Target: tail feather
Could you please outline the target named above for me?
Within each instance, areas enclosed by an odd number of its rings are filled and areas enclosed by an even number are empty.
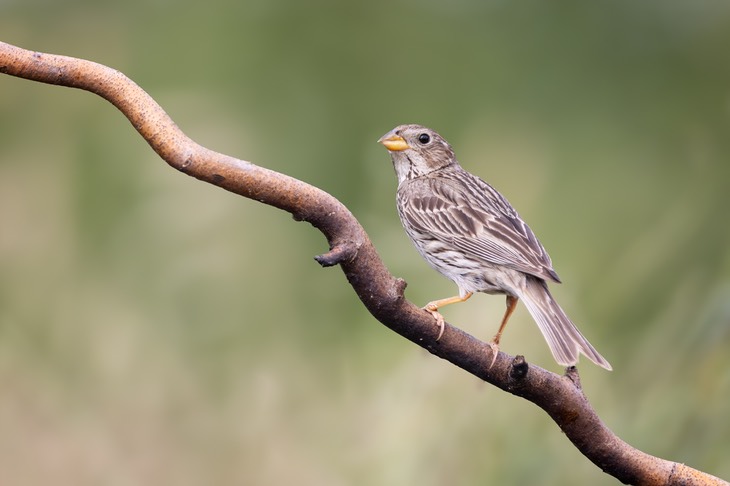
[[[533,277],[528,277],[527,284],[523,294],[518,296],[522,300],[544,336],[556,361],[563,366],[572,366],[577,364],[580,352],[597,365],[609,370],[613,369],[608,361],[604,358],[598,352],[578,330],[552,296],[543,280]]]

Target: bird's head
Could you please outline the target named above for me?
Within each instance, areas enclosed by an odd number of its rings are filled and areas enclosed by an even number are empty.
[[[411,124],[409,125],[400,125],[381,137],[378,142],[385,146],[390,153],[395,170],[398,177],[399,184],[405,181],[426,175],[434,171],[456,163],[454,153],[450,145],[437,132],[419,125]]]

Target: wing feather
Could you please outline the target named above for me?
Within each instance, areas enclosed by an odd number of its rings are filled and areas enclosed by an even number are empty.
[[[554,270],[549,256],[532,231],[522,220],[506,199],[491,186],[477,177],[461,170],[458,181],[441,174],[436,178],[420,178],[410,181],[408,191],[399,191],[399,198],[408,197],[400,203],[409,209],[401,212],[405,224],[414,230],[453,246],[470,257],[480,259],[492,264],[502,265],[544,279],[560,281]]]

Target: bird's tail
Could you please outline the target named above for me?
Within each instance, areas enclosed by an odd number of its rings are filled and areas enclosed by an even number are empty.
[[[596,350],[580,332],[553,298],[548,289],[545,281],[528,275],[525,291],[520,297],[535,321],[547,342],[556,361],[563,366],[574,366],[578,361],[580,352],[597,365],[609,370],[613,369],[608,361],[599,354]]]

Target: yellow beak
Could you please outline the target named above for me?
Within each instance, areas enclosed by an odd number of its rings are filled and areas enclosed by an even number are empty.
[[[402,151],[410,148],[404,138],[396,134],[388,133],[379,139],[378,142],[385,146],[389,151]]]

